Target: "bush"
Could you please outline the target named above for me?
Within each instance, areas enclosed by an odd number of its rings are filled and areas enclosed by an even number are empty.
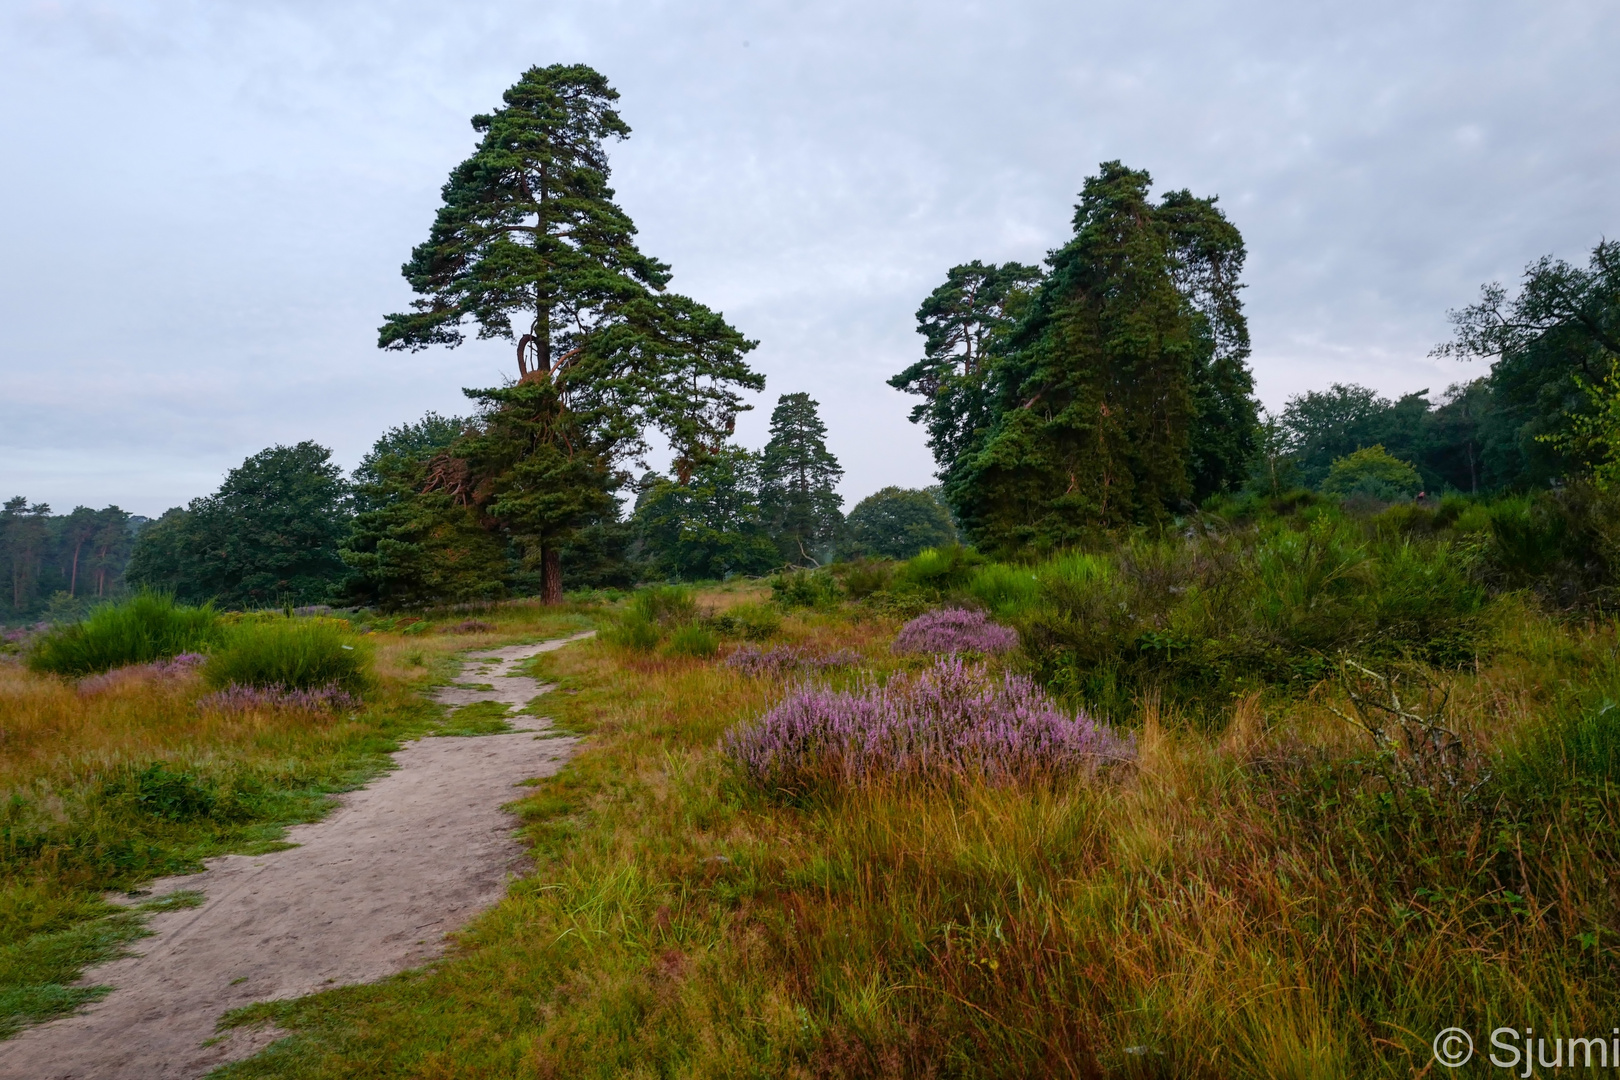
[[[943,547],[926,549],[899,567],[895,576],[895,587],[910,587],[938,595],[964,587],[971,577],[974,570],[985,562],[985,558],[972,548],[961,545],[952,545]]]
[[[714,616],[708,621],[717,633],[752,640],[763,640],[771,637],[780,631],[782,618],[778,611],[770,605],[762,603],[747,603],[734,606]]]
[[[784,608],[790,609],[800,607],[826,607],[837,603],[842,599],[843,591],[835,577],[826,570],[794,570],[774,576],[771,581],[774,601]]]
[[[648,623],[669,627],[696,621],[697,609],[691,591],[685,587],[672,585],[658,585],[639,590],[631,598],[630,609],[633,615]]]
[[[82,622],[45,632],[34,643],[27,662],[33,670],[68,676],[84,676],[126,665],[148,663],[206,649],[220,634],[219,616],[210,605],[191,607],[180,605],[165,594],[143,593],[120,603],[98,607]]]
[[[1041,593],[1040,583],[1035,574],[1027,568],[991,563],[977,569],[967,584],[966,592],[984,604],[993,615],[1001,619],[1014,618],[1024,614],[1038,604]]]
[[[269,619],[251,618],[231,626],[202,668],[205,680],[217,690],[235,686],[294,691],[336,688],[358,696],[371,688],[371,643],[353,634],[345,621],[328,619],[298,619],[281,617]]]
[[[860,784],[891,777],[928,780],[959,776],[981,777],[992,782],[1024,781],[1091,770],[1104,761],[1129,759],[1135,747],[1086,715],[1063,710],[1027,677],[1009,673],[994,678],[982,667],[954,657],[939,660],[927,671],[849,693],[811,687],[798,690],[756,722],[733,730],[724,741],[725,751],[750,781],[772,792],[801,793],[818,786]]]
[[[630,612],[624,614],[612,625],[601,632],[602,639],[611,645],[635,651],[649,651],[657,647],[663,636],[659,626],[638,613]]]
[[[982,612],[960,609],[942,609],[924,614],[906,624],[901,630],[892,646],[894,653],[974,653],[989,655],[1010,651],[1018,646],[1018,635],[1013,629],[991,622]]]
[[[718,640],[715,634],[705,627],[694,624],[688,624],[679,627],[671,634],[668,647],[670,655],[704,658],[713,656],[718,651]]]
[[[1362,448],[1333,462],[1322,488],[1324,493],[1345,498],[1359,497],[1384,502],[1392,502],[1411,498],[1422,489],[1421,477],[1413,466],[1389,454],[1381,444]]]
[[[895,571],[895,565],[892,561],[863,558],[853,561],[836,565],[832,571],[839,579],[849,598],[860,600],[890,587]]]

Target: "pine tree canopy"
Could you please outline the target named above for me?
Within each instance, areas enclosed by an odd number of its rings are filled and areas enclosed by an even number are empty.
[[[825,443],[827,428],[818,415],[819,404],[804,393],[782,395],[771,417],[770,438],[761,457],[761,502],[783,559],[795,565],[830,558],[842,528],[841,499],[835,489],[844,471]]]
[[[729,433],[743,404],[737,389],[761,389],[764,380],[747,366],[743,356],[755,346],[716,313],[688,298],[667,292],[669,266],[638,251],[632,219],[614,202],[604,141],[628,137],[630,130],[613,106],[619,96],[599,73],[582,64],[531,68],[503,96],[505,107],[472,119],[482,137],[474,154],[452,171],[428,240],[414,249],[402,272],[419,297],[410,313],[389,315],[379,333],[382,348],[412,349],[463,343],[470,319],[480,338],[514,341],[520,377],[556,382],[561,404],[573,414],[596,450],[614,457],[641,453],[647,428],[661,430],[679,454],[697,454]]]
[[[1085,184],[1074,218],[1075,237],[1048,257],[1048,271],[988,368],[989,401],[983,436],[973,440],[941,471],[947,497],[973,540],[995,550],[1071,544],[1093,529],[1153,520],[1204,495],[1241,483],[1254,449],[1258,413],[1246,360],[1250,345],[1238,295],[1244,250],[1240,234],[1209,199],[1178,191],[1151,202],[1149,174],[1109,161]]]

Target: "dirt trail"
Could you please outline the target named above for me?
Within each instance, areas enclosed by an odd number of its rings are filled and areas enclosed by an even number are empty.
[[[157,880],[151,894],[193,889],[205,895],[201,907],[155,914],[148,926],[156,935],[134,943],[136,954],[88,971],[85,984],[114,986],[112,994],[76,1015],[32,1028],[0,1046],[0,1077],[33,1080],[190,1080],[227,1061],[247,1056],[280,1036],[275,1030],[237,1030],[207,1048],[221,1014],[253,1002],[294,997],[338,985],[371,981],[424,962],[439,953],[443,936],[501,898],[509,875],[523,868],[523,852],[511,834],[516,821],[499,808],[522,794],[513,785],[555,772],[574,746],[571,739],[538,737],[547,725],[539,720],[505,735],[421,738],[395,754],[396,769],[340,799],[340,806],[320,822],[290,828],[287,839],[299,847],[262,856],[227,856],[208,860],[204,873]],[[547,688],[511,671],[518,662],[584,636],[471,654],[461,680],[486,683],[494,690],[440,687],[437,698],[451,705],[494,700],[522,706]]]

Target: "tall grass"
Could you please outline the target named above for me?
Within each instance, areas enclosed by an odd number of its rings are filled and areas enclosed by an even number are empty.
[[[1450,693],[1449,714],[1497,779],[1476,790],[1392,790],[1369,738],[1327,707],[1350,708],[1331,681],[1310,698],[1239,697],[1207,733],[1147,698],[1123,717],[1138,731],[1135,773],[1117,783],[858,783],[786,804],[741,786],[718,748],[724,731],[767,714],[801,676],[746,678],[718,664],[621,654],[603,646],[547,654],[547,677],[576,692],[557,699],[559,717],[594,736],[571,767],[526,803],[538,871],[464,934],[461,952],[420,976],[254,1008],[240,1019],[274,1019],[298,1034],[270,1053],[228,1071],[233,1078],[435,1074],[597,1077],[644,1075],[1339,1078],[1431,1076],[1430,1039],[1453,1024],[1472,1031],[1479,1045],[1497,1024],[1562,1036],[1606,1032],[1620,1003],[1620,962],[1611,928],[1620,908],[1600,869],[1620,857],[1620,798],[1606,782],[1575,783],[1538,763],[1544,787],[1507,781],[1512,756],[1535,757],[1541,732],[1581,732],[1615,695],[1611,626],[1567,628],[1530,614],[1509,624],[1480,668],[1426,668]],[[792,644],[858,647],[881,677],[891,624],[795,618],[782,631]]]
[[[177,604],[171,596],[144,592],[121,602],[97,607],[82,621],[50,630],[38,639],[27,657],[30,669],[72,677],[93,674],[124,665],[149,662],[204,650],[219,637],[219,617],[210,604],[195,608]]]
[[[204,679],[215,688],[234,686],[304,690],[334,686],[353,694],[363,694],[374,684],[369,671],[373,650],[369,641],[353,633],[347,623],[333,618],[249,618],[230,626],[203,666]]]

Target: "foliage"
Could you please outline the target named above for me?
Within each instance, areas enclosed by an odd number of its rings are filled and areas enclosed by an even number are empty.
[[[784,609],[826,607],[837,603],[843,598],[844,593],[836,576],[825,570],[792,570],[775,575],[770,582],[774,601]]]
[[[1210,200],[1172,191],[1155,204],[1148,200],[1149,176],[1111,161],[1086,182],[1074,219],[1075,237],[1048,258],[1049,270],[1008,342],[1009,356],[993,366],[995,393],[983,444],[944,472],[945,494],[973,542],[998,553],[1075,544],[1099,529],[1162,518],[1188,501],[1242,484],[1254,448],[1257,410],[1246,360],[1250,343],[1237,292],[1244,254],[1241,236]]]
[[[228,610],[317,603],[325,598],[346,573],[338,550],[350,526],[349,487],[328,449],[307,441],[291,447],[277,445],[252,456],[230,472],[215,495],[192,500],[186,510],[172,510],[140,534],[126,573],[131,584],[166,591],[191,604],[212,600]]]
[[[990,621],[983,612],[954,608],[945,608],[926,613],[904,624],[894,642],[891,650],[897,654],[914,653],[947,654],[970,653],[989,656],[1010,651],[1018,647],[1018,634],[1011,629]]]
[[[728,436],[743,405],[738,390],[764,387],[742,358],[755,345],[700,303],[666,291],[670,268],[637,249],[631,218],[614,202],[604,141],[627,138],[630,130],[613,107],[619,96],[600,74],[585,65],[532,67],[503,96],[504,107],[472,118],[481,139],[476,152],[452,171],[427,242],[416,247],[402,272],[419,297],[410,313],[389,315],[379,334],[380,347],[414,349],[462,343],[467,319],[477,323],[479,336],[516,342],[518,385],[470,392],[484,404],[483,431],[465,447],[472,482],[467,488],[526,550],[526,557],[541,570],[542,594],[551,604],[561,599],[560,546],[604,511],[608,492],[624,478],[614,471],[624,459],[645,456],[647,429],[657,429],[676,450],[679,477]]]
[[[942,547],[925,549],[899,567],[894,578],[894,587],[914,589],[936,598],[966,586],[976,570],[987,561],[972,547],[954,544]]]
[[[777,545],[781,561],[791,565],[817,564],[831,560],[842,530],[841,497],[834,490],[844,471],[825,444],[826,429],[817,412],[820,405],[804,393],[782,394],[770,420],[770,437],[760,457],[760,503],[771,535]]]
[[[164,594],[142,593],[121,602],[96,608],[81,622],[51,630],[36,640],[27,658],[31,670],[76,677],[133,664],[143,664],[202,651],[219,638],[219,618],[211,606],[187,607]]]
[[[696,623],[698,612],[690,590],[682,586],[660,585],[641,589],[633,594],[627,607],[603,633],[604,639],[623,648],[639,651],[647,651],[656,648],[669,632]]]
[[[351,572],[344,588],[350,601],[388,609],[437,603],[460,603],[501,597],[513,573],[505,539],[483,525],[479,513],[464,494],[445,482],[446,470],[454,470],[446,452],[472,421],[445,418],[430,412],[421,421],[393,428],[380,437],[355,471],[357,515],[339,553]]]
[[[759,575],[779,564],[779,550],[770,538],[759,496],[759,463],[757,457],[740,448],[725,447],[694,464],[687,484],[655,476],[638,499],[634,521],[648,553],[659,570],[670,577],[688,580],[721,579],[734,574]]]
[[[809,687],[795,691],[757,721],[730,732],[724,750],[753,783],[772,793],[799,794],[826,785],[853,785],[902,777],[931,782],[965,776],[997,783],[1017,782],[1092,770],[1101,762],[1129,759],[1133,746],[1087,716],[1061,710],[1028,678],[1008,672],[998,678],[979,666],[951,656],[916,674],[848,692]]]
[[[1506,288],[1497,282],[1483,286],[1479,302],[1452,313],[1455,339],[1435,350],[1435,354],[1463,359],[1494,359],[1488,381],[1525,463],[1521,486],[1538,486],[1575,468],[1596,464],[1579,456],[1580,447],[1568,441],[1571,419],[1592,410],[1582,385],[1597,385],[1620,358],[1620,244],[1605,240],[1595,246],[1584,269],[1547,255],[1526,267],[1518,293],[1510,300]]]
[[[743,638],[749,640],[764,640],[775,636],[782,629],[782,617],[775,607],[766,603],[749,602],[735,605],[715,614],[707,622],[717,632],[726,636]]]
[[[1028,568],[992,563],[977,568],[967,583],[965,592],[984,606],[997,619],[1008,619],[1024,614],[1039,604],[1042,592],[1040,578]]]
[[[57,614],[65,606],[76,616],[88,602],[119,598],[124,592],[123,573],[138,530],[147,521],[111,505],[99,511],[80,505],[67,515],[51,515],[49,504],[31,503],[21,495],[7,500],[0,511],[0,625],[28,620],[44,615],[48,621],[58,622]]]
[[[938,488],[908,489],[889,486],[863,499],[852,509],[846,521],[847,545],[851,552],[861,555],[895,559],[910,559],[925,548],[946,546],[957,542],[956,530],[948,509],[941,500]]]
[[[229,627],[221,643],[212,650],[203,669],[204,678],[213,688],[247,687],[285,691],[337,689],[353,694],[362,694],[372,688],[372,647],[365,638],[354,635],[345,621],[332,619],[275,617],[247,619]]]
[[[694,623],[678,626],[671,634],[666,648],[671,655],[698,658],[711,657],[717,653],[719,646],[718,638],[712,630],[704,626]]]
[[[888,381],[891,386],[925,399],[912,408],[910,421],[927,425],[928,441],[941,476],[947,476],[980,447],[993,418],[991,369],[1042,277],[1041,269],[1011,262],[999,266],[976,261],[951,268],[944,283],[925,300],[917,312],[917,332],[925,337],[924,357]],[[916,550],[897,551],[871,547],[870,552],[894,558],[909,558]],[[954,535],[928,539],[916,549],[954,540]]]
[[[1542,434],[1537,440],[1555,445],[1569,458],[1586,463],[1594,485],[1603,493],[1613,489],[1620,478],[1620,359],[1613,362],[1601,382],[1592,383],[1576,375],[1573,380],[1588,399],[1589,411],[1570,416],[1567,432]]]
[[[1324,493],[1341,497],[1358,497],[1387,502],[1411,498],[1418,493],[1422,482],[1418,472],[1411,465],[1392,456],[1379,444],[1357,450],[1334,461],[1322,486]]]

